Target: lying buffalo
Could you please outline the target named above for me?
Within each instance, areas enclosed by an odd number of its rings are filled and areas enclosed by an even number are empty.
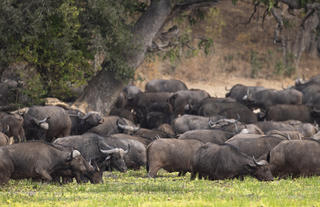
[[[273,177],[269,168],[267,161],[263,160],[258,162],[253,158],[241,152],[237,149],[231,145],[227,144],[220,145],[208,143],[198,149],[194,156],[192,160],[192,170],[191,179],[195,178],[198,173],[200,178],[204,177],[210,180],[218,180],[234,178],[243,178],[243,176],[249,175],[254,177],[261,181],[272,181]]]
[[[278,177],[283,178],[290,176],[294,177],[320,175],[320,162],[319,158],[320,154],[320,144],[317,140],[309,139],[307,140],[292,140],[284,141],[271,150],[269,157],[270,168],[274,176]]]
[[[159,169],[163,168],[169,172],[183,172],[183,173],[191,171],[191,160],[194,154],[197,150],[202,144],[200,141],[194,140],[188,140],[166,139],[158,139],[150,144],[147,148],[147,167],[146,167],[149,177],[155,177]]]
[[[85,160],[81,155],[79,151],[75,150],[71,151],[64,151],[50,144],[45,143],[37,141],[32,141],[34,142],[19,143],[11,145],[5,146],[0,147],[0,155],[1,159],[0,164],[1,171],[0,178],[0,183],[3,184],[8,182],[10,178],[13,179],[22,179],[26,178],[41,179],[47,181],[51,181],[52,177],[51,175],[60,171],[65,170],[69,170],[76,171],[82,174],[85,174],[93,170],[92,166],[87,165]]]

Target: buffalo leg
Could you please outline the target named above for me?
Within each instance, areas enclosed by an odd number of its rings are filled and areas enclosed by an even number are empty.
[[[49,173],[45,170],[37,170],[36,168],[36,171],[41,177],[47,181],[51,181],[52,179],[52,178]]]
[[[154,168],[150,168],[148,175],[149,177],[154,178],[156,178],[154,177],[158,174],[157,173],[161,167],[152,167]]]
[[[190,180],[194,180],[196,178],[196,174],[198,173],[192,171],[191,174],[191,176]]]

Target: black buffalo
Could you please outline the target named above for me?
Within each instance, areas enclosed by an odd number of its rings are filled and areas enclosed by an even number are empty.
[[[175,92],[181,90],[186,90],[188,89],[186,85],[186,84],[179,80],[172,79],[170,80],[159,79],[155,79],[146,83],[145,87],[145,91],[148,92]]]
[[[159,169],[163,168],[169,172],[183,172],[183,173],[191,171],[191,161],[194,154],[197,150],[202,144],[199,140],[189,140],[167,139],[158,139],[150,144],[147,148],[147,171],[149,177],[155,177]]]
[[[234,134],[221,130],[215,130],[213,129],[203,130],[199,129],[201,130],[191,130],[179,135],[178,139],[194,139],[202,142],[205,143],[209,142],[217,144],[222,144],[230,138]]]
[[[0,155],[1,159],[0,170],[1,171],[0,178],[0,183],[2,184],[7,183],[9,179],[21,179],[28,178],[39,179],[47,181],[52,181],[52,174],[56,173],[62,170],[70,170],[79,172],[83,174],[87,173],[88,171],[93,170],[92,166],[88,166],[79,151],[75,150],[71,151],[64,151],[50,144],[45,143],[37,141],[32,141],[34,142],[19,143],[11,145],[3,146],[0,149]]]
[[[214,98],[209,98],[203,100],[198,107],[197,115],[211,117],[209,116],[213,116],[220,115],[230,119],[236,119],[240,121],[248,124],[257,122],[257,117],[249,108],[242,104],[238,102],[230,101],[223,101],[223,102],[218,99]]]
[[[273,175],[281,178],[285,178],[289,176],[296,177],[303,176],[307,176],[320,175],[320,162],[319,158],[320,154],[320,144],[317,140],[309,139],[307,140],[292,140],[284,141],[271,150],[269,157],[270,167]]]
[[[198,149],[194,156],[192,160],[192,170],[191,179],[195,178],[198,173],[200,178],[204,177],[213,180],[218,180],[234,178],[243,178],[243,176],[249,175],[254,177],[261,181],[270,181],[274,179],[269,168],[267,161],[263,160],[258,162],[254,159],[243,153],[231,145],[227,144],[220,145],[208,143]]]
[[[208,117],[193,115],[185,115],[179,117],[173,120],[173,124],[172,125],[174,130],[176,134],[181,134],[185,132],[190,130],[203,129],[209,129],[211,128],[209,124],[210,123],[224,118],[223,116],[217,115],[219,116]]]
[[[122,172],[124,172],[128,169],[124,161],[124,155],[128,153],[128,151],[126,151],[121,148],[115,148],[109,145],[105,142],[104,138],[96,134],[92,133],[86,133],[82,135],[70,136],[57,139],[52,143],[59,146],[68,147],[72,147],[80,151],[84,158],[88,161],[93,161],[97,163],[102,172],[110,168],[114,168]]]
[[[70,135],[72,123],[70,118],[67,112],[63,108],[55,106],[33,106],[28,109],[23,115],[24,121],[24,128],[27,140],[35,139],[36,140],[44,140],[50,142],[55,138],[62,137]]]

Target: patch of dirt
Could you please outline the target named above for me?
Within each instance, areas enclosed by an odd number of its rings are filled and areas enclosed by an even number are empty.
[[[319,73],[320,63],[320,58],[303,55],[299,65],[289,78],[286,77],[287,69],[281,64],[282,58],[282,51],[280,45],[274,44],[273,39],[274,30],[276,23],[273,17],[267,15],[262,28],[262,18],[265,8],[260,6],[250,24],[242,24],[247,22],[253,10],[252,1],[245,0],[237,2],[234,6],[231,1],[221,1],[217,4],[216,8],[211,11],[211,15],[207,16],[203,21],[197,24],[192,27],[193,46],[196,47],[200,38],[205,37],[212,37],[214,45],[210,54],[206,56],[203,52],[198,51],[197,55],[187,58],[184,56],[178,60],[173,62],[161,57],[155,57],[150,60],[146,60],[136,72],[137,77],[141,80],[137,82],[138,86],[143,89],[146,82],[152,79],[179,79],[187,83],[189,88],[197,88],[204,89],[214,96],[222,97],[226,93],[225,87],[229,88],[238,83],[252,86],[259,85],[269,88],[280,89],[294,84],[295,79],[303,76],[307,79]]]

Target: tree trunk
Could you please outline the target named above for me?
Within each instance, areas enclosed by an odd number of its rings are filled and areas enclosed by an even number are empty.
[[[148,47],[151,46],[153,40],[163,25],[170,14],[172,9],[171,0],[153,0],[147,10],[139,19],[136,23],[133,30],[133,46],[131,51],[125,52],[125,55],[128,65],[135,70],[143,61]],[[85,111],[94,110],[102,113],[106,115],[109,113],[110,109],[124,86],[123,82],[115,79],[114,74],[103,69],[103,70],[97,73],[88,84],[83,93],[76,101],[74,105]]]

